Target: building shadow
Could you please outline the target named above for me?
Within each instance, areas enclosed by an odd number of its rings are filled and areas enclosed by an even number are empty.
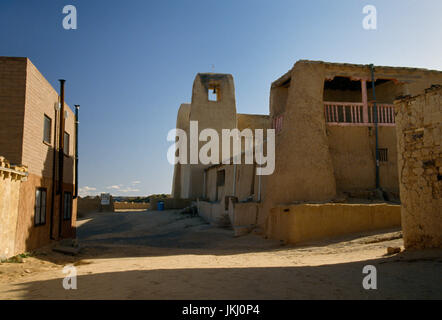
[[[242,300],[247,299],[442,299],[442,279],[440,275],[441,258],[434,257],[417,261],[404,256],[337,264],[316,266],[238,268],[175,268],[170,264],[167,269],[139,270],[134,264],[134,270],[106,273],[105,270],[92,274],[88,265],[78,271],[77,290],[65,290],[62,285],[63,276],[60,269],[60,278],[9,285],[6,290],[0,294],[7,299],[156,299],[195,299],[199,300],[222,299]],[[366,265],[374,265],[377,270],[377,290],[365,290],[361,284],[366,275],[361,272]]]

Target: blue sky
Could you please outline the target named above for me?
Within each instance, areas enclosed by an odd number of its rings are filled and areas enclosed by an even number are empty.
[[[442,0],[415,0],[361,1],[355,0],[323,1],[234,0],[128,1],[92,0],[2,0],[0,4],[0,56],[27,56],[58,91],[58,78],[66,78],[66,99],[69,105],[80,104],[80,187],[89,193],[110,192],[116,195],[147,195],[155,193],[170,193],[173,169],[167,160],[167,150],[171,143],[166,140],[168,131],[175,126],[177,109],[182,102],[190,102],[193,80],[197,72],[211,72],[213,64],[216,72],[234,74],[238,113],[267,114],[270,83],[289,70],[297,60],[304,59],[382,65],[420,67],[442,70],[442,18]],[[367,4],[375,5],[378,13],[377,30],[367,31],[362,28],[362,8]],[[63,30],[63,6],[76,5],[78,16],[78,30]]]

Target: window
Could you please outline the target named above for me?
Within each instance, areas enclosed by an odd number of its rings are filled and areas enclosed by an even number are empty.
[[[65,192],[64,195],[64,204],[63,219],[66,220],[70,220],[72,216],[72,193],[70,192]]]
[[[378,158],[380,162],[388,162],[388,149],[386,148],[379,148],[378,151]]]
[[[215,86],[211,86],[213,87],[209,87],[208,92],[208,97],[209,101],[213,101],[215,102],[219,101],[219,95],[220,91],[219,87]]]
[[[63,150],[65,155],[69,155],[69,152],[70,136],[66,131],[64,134],[64,150]]]
[[[47,200],[46,193],[47,195],[46,189],[42,188],[38,188],[36,191],[35,204],[35,209],[34,222],[35,226],[45,225],[46,221],[46,198]]]
[[[43,141],[49,144],[51,143],[51,136],[52,120],[46,115],[44,115],[44,126]]]
[[[224,186],[225,184],[225,170],[221,170],[217,172],[217,186]]]

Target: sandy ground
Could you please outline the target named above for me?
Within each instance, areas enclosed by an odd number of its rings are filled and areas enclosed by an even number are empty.
[[[364,234],[300,246],[290,246],[252,234],[235,239],[231,230],[214,228],[205,223],[201,218],[182,215],[174,211],[158,212],[136,212],[94,213],[78,221],[78,238],[83,249],[80,255],[73,257],[53,252],[49,246],[36,252],[21,263],[0,263],[0,299],[7,299],[442,299],[442,250],[432,250],[417,252],[404,252],[394,255],[386,255],[386,248],[390,246],[402,246],[401,233],[397,230],[390,230],[376,234]],[[362,270],[365,265],[373,265],[377,268],[378,290],[364,290],[362,286],[363,277]],[[77,290],[65,290],[62,285],[64,265],[73,264],[77,267]]]

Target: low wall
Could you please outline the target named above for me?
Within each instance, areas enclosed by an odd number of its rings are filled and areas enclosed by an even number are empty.
[[[163,201],[164,203],[164,210],[182,209],[191,205],[191,201],[186,199],[172,198],[168,198],[166,199],[151,199],[150,202],[150,210],[157,210],[158,206],[158,202]]]
[[[293,244],[313,240],[318,240],[336,236],[401,226],[401,208],[399,205],[381,204],[301,204],[299,205],[279,206],[271,209],[270,214],[267,220],[266,231],[267,236],[273,239],[282,240]]]
[[[225,207],[223,202],[214,202],[202,201],[198,200],[197,203],[198,213],[203,219],[209,223],[214,226],[218,226],[220,227],[228,225],[229,222],[227,216],[228,216],[225,211]],[[227,222],[226,220],[227,217]]]
[[[143,209],[145,210],[150,208],[150,203],[141,203],[123,202],[114,202],[114,210],[137,209]]]
[[[24,167],[13,166],[12,169],[8,161],[4,158],[0,156],[0,260],[6,259],[16,254],[16,240],[18,217],[19,199],[21,182],[27,180],[27,169]]]
[[[78,208],[77,207],[78,214],[82,214],[91,212],[95,212],[99,211],[100,205],[101,202],[99,197],[91,198],[83,198],[79,197],[77,202]]]
[[[79,197],[77,203],[78,208],[77,210],[79,215],[85,214],[91,212],[110,212],[114,211],[114,203],[113,198],[111,195],[110,204],[108,205],[101,205],[101,200],[99,196],[98,196],[94,198],[83,198]]]
[[[259,204],[255,202],[236,202],[230,199],[229,208],[229,216],[231,223],[234,227],[237,226],[251,226],[257,224],[258,206]]]

